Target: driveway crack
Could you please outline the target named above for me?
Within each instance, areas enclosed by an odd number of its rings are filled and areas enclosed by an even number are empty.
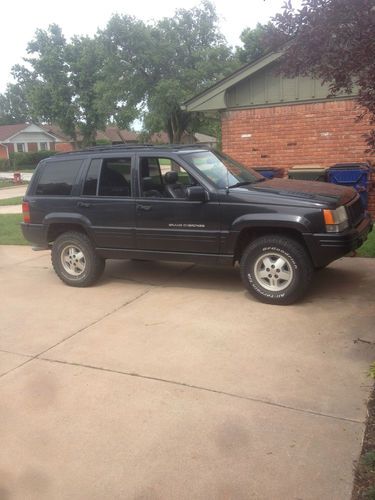
[[[71,362],[49,358],[39,357],[39,360],[47,362],[73,366],[116,374],[164,383],[195,390],[226,396],[232,398],[249,401],[262,404],[269,406],[288,410],[319,417],[328,418],[341,421],[359,424],[364,424],[362,420],[355,419],[327,413],[317,411],[304,408],[293,407],[293,406],[264,399],[252,397],[220,390],[208,387],[200,386],[183,382],[135,373],[101,367],[79,363]]]
[[[30,362],[36,359],[43,359],[39,357],[41,356],[49,351],[82,332],[94,325],[99,323],[106,318],[111,315],[115,313],[124,307],[129,305],[148,293],[149,293],[150,289],[148,289],[110,311],[99,318],[88,324],[79,329],[63,339],[44,350],[35,355],[30,356],[25,362],[1,374],[0,373],[0,378],[1,378],[21,367]]]

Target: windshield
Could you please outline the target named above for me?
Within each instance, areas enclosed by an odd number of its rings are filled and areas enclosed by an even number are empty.
[[[197,151],[184,154],[184,159],[191,165],[198,169],[200,173],[214,184],[218,188],[236,187],[243,184],[250,184],[264,180],[264,177],[253,170],[245,167],[234,160],[221,153],[206,151]]]

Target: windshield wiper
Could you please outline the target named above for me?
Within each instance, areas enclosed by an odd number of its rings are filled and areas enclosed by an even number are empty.
[[[234,184],[228,187],[229,189],[232,188],[238,187],[250,184],[255,184],[253,183],[261,182],[266,179],[256,179],[252,181],[242,181]]]

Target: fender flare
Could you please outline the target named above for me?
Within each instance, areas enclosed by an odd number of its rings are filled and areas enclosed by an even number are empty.
[[[68,212],[50,212],[43,220],[43,225],[45,229],[45,233],[47,236],[50,226],[53,224],[74,224],[83,227],[89,236],[92,237],[93,233],[91,224],[88,218],[81,214],[74,213]]]
[[[247,228],[265,228],[270,227],[284,229],[290,229],[298,231],[302,235],[305,233],[311,233],[311,222],[303,216],[284,214],[277,214],[273,213],[267,214],[264,213],[260,214],[246,214],[239,217],[234,221],[230,229],[230,230],[238,233]]]

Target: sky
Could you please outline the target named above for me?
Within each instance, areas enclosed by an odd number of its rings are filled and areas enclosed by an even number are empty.
[[[120,0],[107,0],[99,3],[97,7],[92,2],[81,0],[68,0],[52,2],[48,0],[19,0],[16,4],[5,2],[1,8],[1,18],[6,21],[1,23],[0,36],[0,59],[1,63],[0,80],[0,93],[5,91],[7,82],[11,81],[11,69],[14,64],[22,64],[22,58],[26,56],[26,47],[28,42],[33,39],[36,28],[46,29],[50,24],[55,23],[61,27],[65,36],[69,38],[74,35],[93,35],[100,28],[104,28],[111,15],[115,13],[132,15],[146,21],[172,16],[176,8],[190,8],[199,4],[199,0],[161,0],[157,1],[138,0],[131,2]],[[265,23],[276,13],[280,11],[285,0],[213,0],[220,18],[220,27],[230,45],[240,45],[239,36],[245,27],[254,27],[258,22]],[[299,4],[301,0],[294,0],[293,5]]]

